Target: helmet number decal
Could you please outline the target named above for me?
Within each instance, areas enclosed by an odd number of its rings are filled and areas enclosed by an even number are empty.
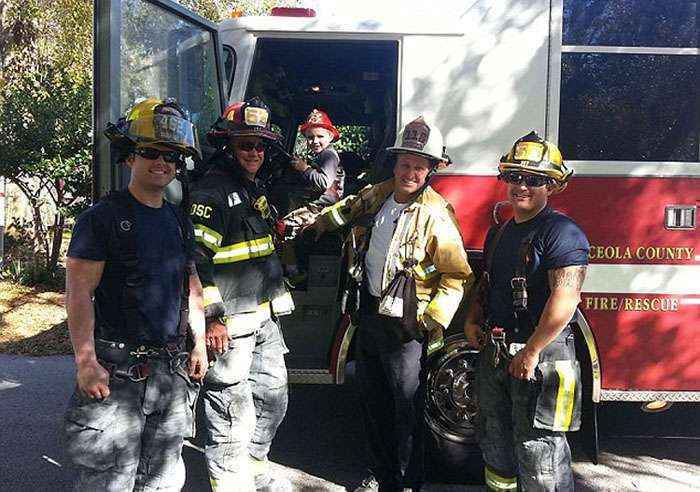
[[[537,142],[519,142],[515,149],[514,156],[514,160],[521,161],[529,161],[535,163],[540,163],[543,159],[545,150],[545,146]]]
[[[266,128],[268,123],[269,117],[269,113],[264,108],[248,106],[244,110],[244,121],[245,125],[252,126],[256,126]]]

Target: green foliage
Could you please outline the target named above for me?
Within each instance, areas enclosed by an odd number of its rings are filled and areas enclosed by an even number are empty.
[[[13,262],[15,274],[26,280],[42,277],[45,269],[51,277],[57,268],[62,232],[66,217],[75,213],[86,205],[90,190],[91,130],[91,51],[84,48],[91,45],[91,24],[84,21],[92,17],[92,2],[88,0],[10,0],[0,3],[0,81],[0,174],[16,185],[28,200],[33,216],[32,227],[24,231],[32,241],[29,249],[37,260],[31,262],[31,269],[23,260]]]
[[[371,133],[371,128],[366,126],[346,125],[339,125],[337,128],[340,135],[338,142],[334,144],[335,148],[340,152],[354,152],[364,159],[368,159],[370,154],[369,141]]]

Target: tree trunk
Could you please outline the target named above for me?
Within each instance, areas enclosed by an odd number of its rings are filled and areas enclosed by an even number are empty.
[[[60,254],[63,236],[63,230],[65,222],[65,217],[60,213],[56,213],[54,225],[52,226],[53,232],[51,251],[49,261],[47,265],[48,270],[52,273],[55,272]]]

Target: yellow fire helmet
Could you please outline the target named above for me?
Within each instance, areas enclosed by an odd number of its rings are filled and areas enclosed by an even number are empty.
[[[566,188],[568,181],[573,174],[573,169],[568,168],[564,162],[560,151],[557,146],[541,138],[535,130],[522,137],[515,142],[509,153],[501,157],[498,169],[500,174],[510,171],[517,171],[547,176],[555,180],[556,192],[561,192]]]
[[[113,142],[122,147],[130,148],[141,143],[160,144],[178,150],[188,156],[201,157],[196,129],[190,120],[189,112],[171,98],[163,100],[153,98],[149,98],[138,102],[126,112],[125,116],[119,119],[116,125],[109,123],[104,134]]]

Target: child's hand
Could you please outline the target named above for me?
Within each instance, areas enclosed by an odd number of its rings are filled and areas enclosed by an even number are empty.
[[[310,167],[304,159],[298,156],[294,156],[291,162],[292,166],[293,169],[298,172],[302,173],[308,169]]]

